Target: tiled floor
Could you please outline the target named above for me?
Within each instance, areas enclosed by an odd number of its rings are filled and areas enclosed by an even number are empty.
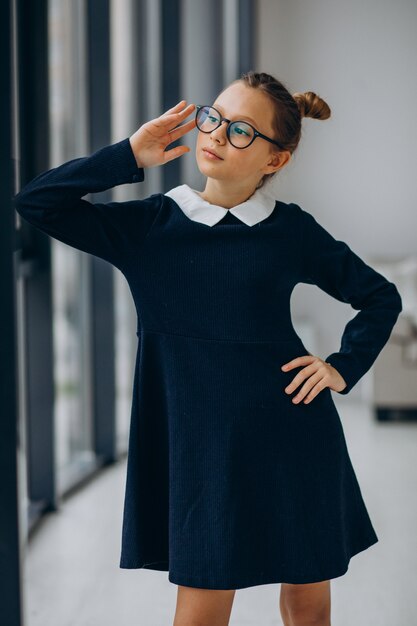
[[[176,600],[177,586],[168,581],[167,573],[148,570],[123,570],[118,567],[122,512],[126,466],[124,461],[117,466],[106,470],[93,482],[67,501],[60,512],[49,515],[30,542],[27,553],[24,574],[27,626],[172,626]],[[332,580],[332,626],[417,626],[417,423],[376,423],[365,407],[336,398],[351,457],[367,507],[380,541],[352,558],[348,572],[343,576]],[[236,591],[230,626],[281,626],[278,602],[280,587],[278,583]]]

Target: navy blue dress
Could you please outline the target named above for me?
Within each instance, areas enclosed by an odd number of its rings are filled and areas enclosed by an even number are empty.
[[[213,227],[190,220],[172,198],[160,193],[138,200],[94,204],[82,199],[84,195],[143,180],[127,138],[84,157],[72,160],[35,177],[14,197],[16,211],[31,224],[68,245],[104,259],[119,269],[127,279],[137,311],[138,347],[134,377],[121,548],[120,567],[166,570],[170,582],[187,586],[216,589],[236,589],[268,583],[310,583],[334,578],[346,573],[350,558],[378,541],[363,500],[347,448],[342,425],[329,388],[322,390],[310,404],[294,404],[284,390],[300,369],[282,372],[281,364],[309,352],[291,323],[290,294],[298,283],[311,283],[359,311],[345,326],[339,350],[326,358],[341,374],[348,385],[341,393],[346,395],[372,365],[388,339],[403,305],[396,286],[361,260],[346,243],[336,240],[305,210],[296,204],[278,201],[270,216],[250,227],[230,213]]]

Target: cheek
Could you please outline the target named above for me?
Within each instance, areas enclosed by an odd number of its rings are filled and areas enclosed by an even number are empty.
[[[203,133],[199,132],[198,133],[196,140],[195,151],[196,159],[201,162],[205,159],[204,158],[202,154],[202,148],[207,145],[207,141],[208,135],[204,135]]]
[[[257,169],[258,165],[258,160],[249,152],[251,148],[243,150],[236,149],[233,155],[233,167],[238,171],[244,176],[253,173]]]
[[[202,141],[202,134],[200,133],[198,133],[195,146],[195,156],[197,161],[200,161],[201,159],[201,150],[203,146]]]

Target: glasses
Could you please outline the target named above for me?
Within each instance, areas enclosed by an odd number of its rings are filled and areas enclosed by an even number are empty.
[[[227,122],[226,132],[228,140],[232,146],[241,149],[249,147],[257,137],[264,139],[274,144],[283,149],[279,143],[256,130],[250,123],[243,121],[232,121],[222,116],[220,112],[214,107],[206,105],[196,105],[196,124],[198,129],[204,133],[210,133],[221,125],[223,121]]]

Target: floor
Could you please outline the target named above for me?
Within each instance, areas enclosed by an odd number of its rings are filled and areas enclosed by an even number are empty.
[[[109,469],[65,502],[60,512],[50,514],[35,533],[27,549],[24,574],[26,626],[172,626],[176,600],[177,586],[168,581],[167,573],[148,570],[122,570],[118,566],[126,461]],[[367,507],[380,541],[352,558],[347,574],[331,581],[332,613],[332,626],[417,626],[417,422],[377,423],[366,407],[336,398],[342,422],[351,457]],[[237,590],[229,626],[281,626],[278,602],[280,587],[279,583]]]

